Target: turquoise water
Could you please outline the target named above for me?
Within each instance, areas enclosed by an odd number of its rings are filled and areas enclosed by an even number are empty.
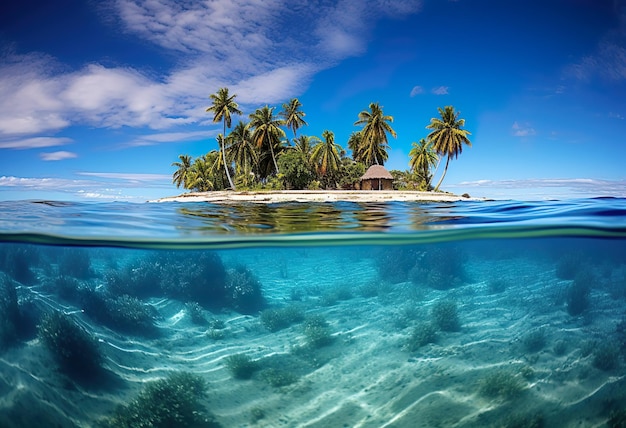
[[[566,201],[357,204],[353,203],[216,205],[205,203],[132,204],[37,201],[0,202],[0,427],[61,426],[380,427],[625,426],[626,415],[626,199],[602,198]]]

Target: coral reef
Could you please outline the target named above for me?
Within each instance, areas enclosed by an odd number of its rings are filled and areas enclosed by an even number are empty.
[[[431,312],[432,324],[442,331],[454,332],[460,330],[461,325],[458,314],[457,304],[453,301],[444,300],[442,301],[438,301],[433,307]]]
[[[54,310],[44,316],[38,328],[38,334],[41,341],[53,356],[62,371],[72,377],[80,379],[86,379],[97,375],[101,370],[103,358],[95,338],[86,331],[68,316]]]
[[[212,418],[207,415],[199,400],[205,397],[207,386],[202,378],[194,374],[183,372],[176,372],[171,374],[165,379],[150,382],[131,403],[126,406],[121,406],[115,411],[114,415],[100,422],[99,426],[103,428],[129,428],[152,427],[156,428],[177,427],[189,427],[202,428],[217,427],[218,425]]]

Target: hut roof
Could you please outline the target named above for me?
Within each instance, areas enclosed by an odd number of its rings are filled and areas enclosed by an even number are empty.
[[[365,174],[361,178],[361,180],[376,179],[392,179],[393,181],[393,176],[383,166],[379,165],[373,165],[368,168]]]

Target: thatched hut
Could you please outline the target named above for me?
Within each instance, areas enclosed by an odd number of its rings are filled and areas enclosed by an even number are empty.
[[[360,190],[393,190],[393,177],[382,165],[372,165],[360,179]]]

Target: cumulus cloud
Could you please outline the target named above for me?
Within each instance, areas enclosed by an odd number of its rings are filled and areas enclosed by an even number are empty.
[[[372,29],[378,19],[399,18],[419,11],[422,2],[414,0],[372,0],[365,8],[360,0],[339,0],[332,2],[295,3],[285,0],[216,0],[209,2],[196,2],[172,0],[116,0],[109,6],[103,6],[125,32],[160,47],[175,60],[176,66],[164,72],[139,71],[140,65],[108,67],[97,63],[86,64],[71,70],[44,54],[6,55],[0,62],[0,138],[19,135],[31,137],[44,132],[57,131],[76,124],[112,128],[127,126],[161,130],[205,120],[209,93],[225,85],[240,96],[237,101],[244,106],[279,102],[302,92],[316,72],[332,66],[339,60],[362,53],[366,49]]]
[[[40,153],[40,158],[45,161],[56,161],[74,158],[78,157],[77,156],[77,154],[72,152],[66,151],[58,151],[54,152]]]
[[[410,93],[410,97],[414,97],[424,92],[424,89],[420,86],[414,86],[411,91]]]
[[[449,92],[449,87],[445,86],[440,86],[432,88],[431,93],[435,94],[436,95],[447,95]]]
[[[537,135],[535,129],[528,124],[529,123],[521,124],[517,121],[513,123],[512,128],[511,127],[513,136],[518,137],[525,137]]]

